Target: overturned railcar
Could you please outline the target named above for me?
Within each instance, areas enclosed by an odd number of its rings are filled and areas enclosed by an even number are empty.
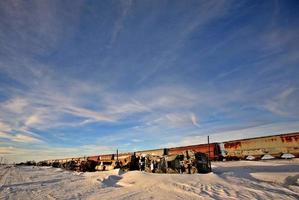
[[[156,155],[142,155],[140,159],[141,163],[140,162],[141,166],[144,165],[144,167],[140,167],[140,170],[155,173],[186,173],[190,174],[197,173],[207,173],[211,171],[211,167],[210,162],[207,155],[205,153],[195,152],[191,150],[186,150],[186,151],[179,153],[181,154],[165,155],[160,156]],[[141,162],[143,162],[142,157],[144,158],[144,163]]]
[[[112,170],[117,168],[121,168],[125,170],[135,169],[134,164],[135,162],[136,164],[136,157],[134,153],[119,153],[121,154],[116,153],[118,154],[113,154],[99,155],[97,160],[97,164],[95,168],[98,171],[103,171]]]
[[[228,159],[248,159],[249,157],[252,159],[260,159],[266,155],[270,155],[276,158],[280,158],[287,154],[292,155],[299,158],[299,132],[296,133],[285,134],[279,135],[269,136],[237,140],[224,142],[225,157]]]
[[[95,168],[98,171],[103,171],[110,170],[114,169],[116,165],[115,163],[114,154],[107,154],[105,155],[99,155],[97,159],[98,161],[98,163]]]

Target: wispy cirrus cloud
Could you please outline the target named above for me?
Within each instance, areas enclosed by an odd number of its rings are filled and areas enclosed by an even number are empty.
[[[293,110],[293,108],[296,104],[297,99],[299,94],[296,88],[291,87],[284,90],[280,93],[279,93],[271,99],[267,100],[266,101],[264,107],[271,112],[272,112],[279,115],[292,116],[297,115],[299,114],[297,110]]]
[[[0,138],[5,139],[7,139],[12,142],[16,142],[20,143],[18,142],[25,143],[40,143],[43,141],[39,139],[30,135],[23,134],[19,134],[21,133],[15,135],[8,133],[4,132],[0,132]]]
[[[113,30],[110,43],[113,45],[117,39],[118,36],[122,30],[124,26],[124,21],[127,15],[129,14],[130,10],[130,9],[133,5],[133,1],[131,0],[126,0],[128,1],[124,1],[120,2],[120,11],[121,9],[120,15],[115,21],[114,26],[114,30]]]
[[[21,113],[28,104],[25,99],[20,98],[16,98],[14,99],[8,100],[8,101],[4,103],[3,107],[8,110],[15,113]]]
[[[68,6],[69,12],[65,12],[63,8],[56,2],[49,1],[45,2],[41,2],[35,1],[28,4],[24,2],[14,0],[7,2],[1,2],[0,8],[2,19],[0,22],[0,26],[3,34],[1,34],[0,39],[2,45],[1,52],[9,59],[13,59],[14,55],[25,60],[27,56],[36,55],[41,55],[49,52],[56,48],[65,37],[63,35],[67,33],[71,35],[71,32],[77,24],[78,17],[80,16],[81,8],[80,10],[81,2],[73,2],[73,4]],[[65,27],[65,23],[69,23],[69,26]],[[5,21],[5,19],[9,19],[10,21]]]
[[[162,72],[167,69],[170,69],[173,64],[178,58],[186,42],[190,36],[195,32],[199,33],[204,30],[206,26],[212,23],[216,20],[225,17],[229,12],[233,5],[238,6],[235,1],[204,1],[200,2],[187,4],[186,8],[182,7],[181,12],[185,15],[183,19],[177,21],[173,26],[181,31],[176,32],[172,32],[172,27],[164,31],[168,33],[164,38],[165,41],[162,41],[163,44],[166,43],[163,49],[159,49],[159,59],[154,59],[157,60],[151,67],[145,70],[145,73],[143,73],[137,83],[142,83],[153,77],[160,72]],[[190,13],[188,13],[188,6],[193,6],[194,10]],[[194,12],[199,14],[194,16]]]

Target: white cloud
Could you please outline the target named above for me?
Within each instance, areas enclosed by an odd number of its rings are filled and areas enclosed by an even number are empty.
[[[119,2],[119,6],[120,5],[122,10],[119,17],[116,20],[114,25],[114,29],[111,35],[111,44],[112,46],[115,42],[118,36],[122,30],[124,25],[124,21],[127,16],[128,15],[133,2],[132,0],[126,0],[128,1],[123,1]]]
[[[0,138],[10,139],[14,137],[9,134],[1,131],[0,134]]]
[[[0,147],[0,155],[10,154],[14,154],[15,152],[15,148],[10,146],[8,147]]]
[[[10,139],[15,142],[30,143],[38,143],[42,142],[41,140],[31,136],[22,134],[18,134],[16,135]]]
[[[13,142],[24,143],[40,143],[43,141],[33,136],[24,134],[18,134],[14,135],[9,133],[1,132],[0,133],[0,138],[8,139],[9,140]]]
[[[0,131],[11,131],[11,127],[7,124],[3,122],[0,121]]]
[[[201,127],[200,126],[198,123],[198,119],[194,113],[191,113],[191,120],[193,125],[197,127]]]
[[[107,112],[114,114],[119,114],[124,115],[134,113],[145,112],[149,112],[150,110],[150,108],[138,101],[134,99],[128,100],[126,101],[125,99],[121,99],[118,101],[113,100],[109,101],[107,108]],[[123,97],[126,98],[128,97]]]
[[[113,116],[94,111],[80,107],[77,107],[69,105],[59,105],[62,106],[62,111],[72,114],[76,116],[83,117],[89,119],[93,119],[96,121],[102,121],[111,122],[115,121],[115,118]]]
[[[161,129],[166,128],[174,128],[190,126],[192,124],[191,115],[193,115],[187,112],[174,112],[170,113],[160,112],[153,112],[153,114],[152,115],[148,115],[144,120],[145,120],[144,126],[137,128],[140,130],[146,129],[152,127],[160,127]]]
[[[264,105],[265,109],[273,113],[284,116],[293,116],[298,114],[298,111],[293,109],[295,108],[297,103],[296,96],[292,96],[292,94],[297,95],[295,94],[297,90],[297,89],[293,87],[289,88],[287,88],[282,91],[274,96],[274,97],[266,101]]]
[[[138,139],[132,139],[131,141],[135,143],[142,142],[144,140]]]
[[[15,113],[19,113],[23,112],[23,111],[28,104],[29,103],[25,100],[27,99],[20,98],[19,97],[9,100],[3,104],[3,107],[8,110]]]
[[[28,116],[30,117],[26,120],[25,125],[30,127],[32,125],[37,124],[41,122],[42,122],[42,121],[39,115],[37,114],[33,114],[35,115]]]

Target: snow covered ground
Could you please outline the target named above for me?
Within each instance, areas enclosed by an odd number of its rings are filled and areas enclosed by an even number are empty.
[[[291,160],[251,161],[217,162],[213,163],[213,167],[214,172],[209,174],[182,175],[176,174],[152,174],[136,171],[122,173],[117,170],[106,172],[98,172],[82,173],[74,172],[48,167],[7,167],[2,166],[0,170],[0,199],[97,199],[199,199],[299,199],[299,159]]]

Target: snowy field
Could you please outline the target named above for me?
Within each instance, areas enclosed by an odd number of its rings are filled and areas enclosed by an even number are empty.
[[[96,172],[82,173],[74,172],[48,167],[1,167],[0,180],[0,199],[97,199],[199,199],[299,199],[299,159],[291,160],[251,161],[217,162],[213,163],[213,173],[207,174],[185,175],[173,174],[152,174],[136,171],[122,173],[117,170],[106,172]]]

